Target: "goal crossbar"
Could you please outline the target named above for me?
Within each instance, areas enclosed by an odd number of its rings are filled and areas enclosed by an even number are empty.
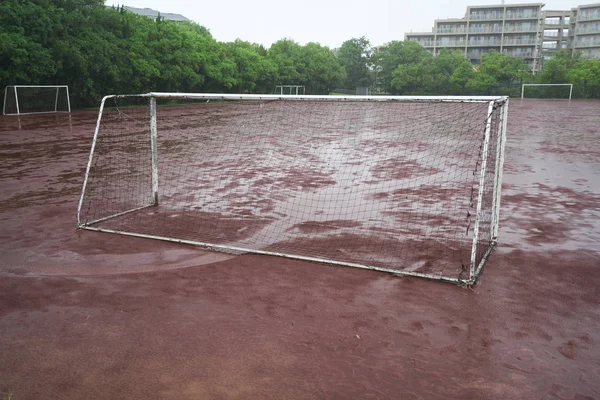
[[[101,106],[108,100],[112,98],[130,98],[134,97],[164,99],[214,100],[288,100],[299,101],[303,100],[314,101],[328,101],[332,102],[355,101],[387,101],[410,102],[429,102],[433,101],[438,102],[504,102],[508,100],[508,96],[379,96],[375,95],[361,96],[348,96],[342,95],[338,96],[322,95],[288,95],[266,94],[225,94],[203,93],[180,93],[158,92],[149,92],[151,93],[139,94],[107,95],[102,99]]]
[[[103,98],[101,103],[76,214],[78,228],[195,245],[209,249],[225,251],[243,252],[284,257],[302,260],[387,272],[397,275],[413,276],[460,284],[474,284],[484,265],[497,243],[503,161],[506,136],[508,98],[504,96],[323,96],[309,95],[299,96],[230,94],[176,93],[151,93],[132,95],[110,95]],[[131,230],[101,225],[106,221],[119,218],[129,214],[134,215],[142,210],[158,205],[159,196],[157,142],[157,99],[215,100],[234,101],[283,101],[376,102],[389,101],[393,102],[480,103],[487,105],[487,116],[484,121],[481,139],[480,156],[476,164],[477,176],[477,183],[473,188],[472,201],[474,207],[473,234],[469,260],[466,271],[463,263],[463,272],[457,276],[391,268],[366,262],[356,262],[283,251],[277,251],[249,246],[232,245]],[[132,98],[149,99],[149,111],[147,120],[151,153],[151,186],[148,190],[152,195],[149,203],[96,218],[83,217],[85,201],[90,202],[89,181],[93,170],[106,102],[111,99],[121,99]],[[485,240],[482,246],[481,230],[485,230]]]
[[[522,84],[521,100],[522,99],[524,99],[525,89],[527,87],[558,87],[562,86],[565,87],[569,87],[569,95],[568,100],[572,100],[572,96],[573,84]]]

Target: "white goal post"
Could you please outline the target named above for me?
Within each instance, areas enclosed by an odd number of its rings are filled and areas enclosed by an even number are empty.
[[[78,228],[201,246],[216,251],[270,255],[432,279],[466,285],[474,284],[497,242],[508,107],[507,96],[302,96],[177,93],[149,93],[137,95],[113,95],[102,98],[76,215]]]
[[[3,115],[19,115],[49,113],[71,112],[69,89],[67,85],[11,85],[5,87],[3,109]]]
[[[305,86],[301,85],[277,85],[274,90],[274,94],[285,95],[305,95]]]
[[[541,88],[545,87],[549,88],[562,87],[568,88],[568,100],[571,100],[572,96],[573,84],[523,84],[522,86],[521,99],[524,99],[526,86],[527,87],[537,87]],[[549,98],[557,98],[555,97],[546,97]],[[566,89],[565,91],[565,97],[566,95]]]

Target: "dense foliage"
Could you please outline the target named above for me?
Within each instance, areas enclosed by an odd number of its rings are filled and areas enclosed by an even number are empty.
[[[581,58],[579,53],[572,53],[567,50],[560,50],[555,53],[552,59],[546,61],[537,78],[538,83],[573,83],[573,96],[587,98],[600,98],[600,60],[588,59]]]
[[[339,49],[332,50],[317,43],[302,45],[288,39],[279,40],[268,48],[240,40],[228,43],[217,42],[206,28],[191,22],[179,23],[139,16],[119,8],[104,7],[104,0],[2,0],[0,4],[0,87],[15,84],[66,84],[70,86],[73,106],[78,107],[97,105],[102,95],[114,93],[138,93],[152,91],[271,93],[277,84],[305,85],[307,94],[327,94],[336,88],[352,89],[358,86],[368,86],[375,93],[412,94],[518,94],[521,83],[529,83],[535,80],[523,61],[495,52],[486,53],[475,69],[462,54],[444,50],[435,58],[416,42],[394,41],[374,48],[366,38],[353,38],[343,43]],[[600,61],[583,59],[566,51],[559,51],[553,59],[547,61],[536,81],[544,83],[558,83],[573,82],[576,87],[574,94],[581,97],[600,97]]]

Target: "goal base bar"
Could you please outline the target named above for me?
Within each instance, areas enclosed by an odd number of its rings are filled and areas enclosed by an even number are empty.
[[[40,112],[35,112],[15,113],[7,113],[2,115],[9,116],[19,116],[26,115],[45,114],[69,114],[72,112],[70,111],[44,111]]]
[[[476,269],[477,273],[473,279],[465,280],[457,278],[452,278],[431,274],[400,270],[341,261],[283,253],[273,252],[233,246],[214,244],[196,241],[181,239],[177,239],[155,235],[144,234],[91,226],[89,225],[81,225],[77,228],[93,231],[117,234],[128,236],[166,241],[175,243],[198,246],[208,250],[217,251],[229,251],[262,255],[282,257],[292,259],[313,262],[338,266],[343,266],[388,273],[397,276],[403,276],[416,277],[460,285],[471,286],[476,282],[477,278],[485,263],[495,246],[495,241],[489,248]],[[127,213],[135,211],[130,209]],[[117,217],[115,215],[108,218]]]

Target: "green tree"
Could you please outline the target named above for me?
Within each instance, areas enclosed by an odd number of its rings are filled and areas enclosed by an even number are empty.
[[[274,84],[277,68],[274,62],[261,54],[261,46],[239,40],[233,42],[224,44],[227,57],[231,58],[235,64],[234,81],[233,89],[237,92],[242,93],[249,93],[257,91],[265,93],[268,93]]]
[[[452,95],[457,95],[464,94],[467,90],[468,82],[474,78],[475,72],[471,63],[460,51],[451,51],[447,49],[441,49],[439,55],[431,60],[432,65],[429,71],[431,78],[430,86],[426,92],[430,93]]]
[[[480,94],[516,94],[519,90],[523,81],[531,79],[531,71],[523,59],[517,58],[513,58],[507,55],[494,51],[490,51],[482,55],[479,66],[477,66],[475,75],[468,83],[469,88]]]
[[[344,42],[341,47],[336,51],[341,64],[344,68],[346,73],[346,79],[344,83],[345,88],[349,89],[364,86],[369,86],[372,82],[372,69],[373,65],[372,58],[372,50],[370,42],[364,37],[359,38],[354,38]]]
[[[277,67],[278,71],[277,76],[278,84],[298,85],[301,80],[301,72],[304,67],[304,61],[301,56],[302,50],[301,46],[297,43],[289,39],[281,39],[273,44],[269,49],[267,55],[270,60],[272,60]]]
[[[393,73],[399,65],[412,64],[416,64],[429,60],[432,56],[427,50],[415,41],[392,41],[374,50],[373,57],[373,61],[375,65],[374,69],[376,73],[376,85],[385,91],[394,94],[397,92],[396,86],[392,85]]]
[[[414,94],[421,95],[425,94],[425,88],[430,85],[430,68],[431,64],[426,59],[418,63],[400,64],[392,73],[391,87],[392,87],[394,93],[403,95]]]
[[[342,85],[346,76],[345,71],[338,59],[330,49],[317,43],[309,43],[301,48],[301,56],[304,61],[301,76],[301,83],[306,86],[308,93],[313,94],[329,94],[331,90]]]
[[[573,83],[576,88],[581,92],[581,96],[585,98],[600,98],[600,60],[590,59],[582,59],[570,68],[567,73],[568,80]]]
[[[566,49],[562,49],[555,52],[550,60],[544,61],[542,70],[537,74],[537,83],[556,84],[568,83],[568,71],[575,66],[581,57],[579,52],[574,53],[570,50]]]

